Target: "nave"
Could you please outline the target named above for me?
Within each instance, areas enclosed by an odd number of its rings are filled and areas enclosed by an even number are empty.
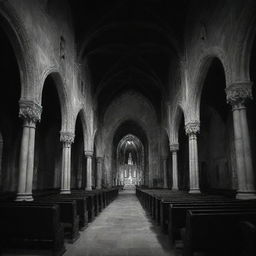
[[[115,235],[117,223],[125,216],[130,223],[122,227],[122,231],[129,230],[124,254],[150,254],[155,241],[160,245],[156,254],[175,252],[159,238],[158,227],[169,234],[169,243],[182,241],[186,256],[194,256],[206,249],[216,256],[221,251],[217,242],[211,243],[212,239],[223,237],[224,245],[227,237],[230,244],[227,248],[236,251],[238,255],[221,253],[225,256],[256,256],[256,117],[256,0],[92,0],[0,0],[0,222],[0,254],[9,251],[9,255],[18,255],[23,250],[23,255],[33,255],[31,247],[39,251],[46,249],[54,256],[60,256],[78,248],[79,254],[96,253],[102,238],[97,236],[90,246],[92,227],[109,225],[108,233],[99,234],[107,237],[114,253],[115,244],[124,237]],[[141,209],[134,196],[123,193],[112,204],[120,189],[134,188],[146,213]],[[140,219],[145,228],[144,233],[134,227],[134,232],[129,228]],[[212,220],[211,233],[204,229],[208,216]],[[140,233],[142,249],[136,244]],[[132,252],[131,244],[141,252]],[[81,242],[83,250],[75,246]],[[106,248],[99,253],[108,253]]]
[[[162,233],[159,226],[156,225],[142,207],[135,194],[134,190],[125,190],[120,192],[118,197],[93,221],[85,231],[81,232],[80,238],[73,244],[67,246],[67,250],[64,256],[145,256],[151,256],[155,255],[160,256],[172,256],[177,255],[170,246],[167,235]]]

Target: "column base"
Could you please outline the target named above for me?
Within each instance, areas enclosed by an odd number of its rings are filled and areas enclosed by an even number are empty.
[[[100,187],[96,187],[97,190],[101,190],[103,188]]]
[[[88,191],[92,191],[92,188],[87,188],[84,190]]]
[[[170,190],[175,191],[179,191],[179,189],[177,188],[173,188]]]
[[[16,198],[15,201],[33,201],[34,200],[32,194],[18,193]]]
[[[200,194],[201,193],[200,189],[190,189],[189,192],[189,194]]]
[[[60,194],[71,194],[71,191],[69,190],[62,190],[61,189]]]
[[[256,191],[248,191],[242,192],[244,191],[238,191],[236,195],[236,199],[246,200],[255,199],[256,199]]]

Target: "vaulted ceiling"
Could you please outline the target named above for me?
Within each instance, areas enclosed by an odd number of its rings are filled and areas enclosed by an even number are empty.
[[[183,36],[185,20],[188,4],[188,0],[179,0],[175,1],[165,0],[112,0],[104,1],[96,0],[92,1],[88,0],[78,0],[74,1],[70,0],[74,21],[74,25],[76,32],[76,38],[81,61],[86,61],[88,66],[93,87],[93,96],[97,99],[99,113],[102,113],[113,100],[124,91],[133,89],[144,95],[153,105],[158,113],[160,112],[162,99],[169,93],[170,68],[174,66],[179,60],[183,47]]]

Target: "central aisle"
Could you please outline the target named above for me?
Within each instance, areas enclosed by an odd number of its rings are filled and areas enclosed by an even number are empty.
[[[161,233],[160,228],[156,226],[146,214],[136,196],[134,191],[130,190],[120,192],[119,196],[92,222],[86,230],[80,233],[81,235],[79,239],[72,245],[67,244],[67,250],[64,256],[136,256],[151,256],[155,255],[160,256],[175,255],[174,251],[170,248],[168,241],[168,236]]]

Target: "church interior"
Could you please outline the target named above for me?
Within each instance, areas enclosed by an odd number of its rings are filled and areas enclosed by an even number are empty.
[[[0,256],[41,256],[45,255],[62,256],[168,256],[256,256],[256,0],[71,0],[0,0],[0,72],[1,76],[0,97]]]

